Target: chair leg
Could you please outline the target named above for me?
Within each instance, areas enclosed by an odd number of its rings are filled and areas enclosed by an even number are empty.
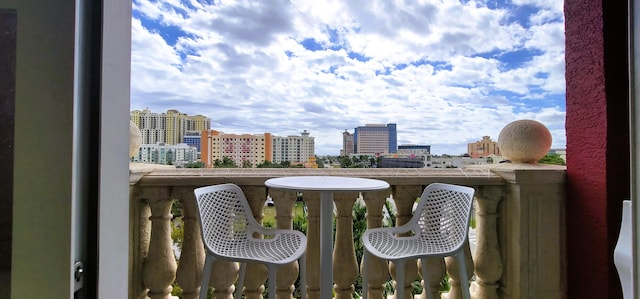
[[[276,297],[277,288],[276,279],[276,272],[277,268],[274,264],[269,264],[268,266],[267,264],[268,272],[268,285],[269,283],[268,298],[271,299],[275,299]]]
[[[247,264],[246,262],[240,262],[240,267],[238,281],[236,285],[235,296],[235,298],[240,299],[242,295],[243,289],[243,285],[246,272],[246,268]]]
[[[467,275],[466,262],[464,251],[465,250],[459,250],[457,254],[456,255],[456,259],[458,264],[460,276],[460,286],[462,290],[463,299],[470,299],[470,289],[469,280]]]
[[[208,286],[210,280],[212,267],[214,260],[214,258],[208,254],[207,254],[205,258],[205,262],[203,270],[202,275],[200,286],[200,292],[199,299],[205,299],[207,298]]]
[[[363,262],[362,273],[362,291],[363,299],[367,299],[368,295],[368,256],[369,254],[365,248],[363,251],[363,257],[362,264]]]
[[[406,260],[397,260],[393,262],[395,262],[396,276],[396,298],[399,299],[405,299],[404,290],[405,272],[405,268]]]
[[[306,277],[306,253],[303,253],[299,260],[300,281],[300,287],[301,299],[306,299],[307,288]]]
[[[428,278],[427,267],[426,262],[426,258],[421,258],[421,274],[423,281],[424,286],[423,287],[423,292],[426,296],[427,299],[433,299],[431,298],[430,287],[430,282]]]

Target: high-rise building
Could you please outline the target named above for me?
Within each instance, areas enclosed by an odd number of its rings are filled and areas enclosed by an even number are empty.
[[[310,158],[315,158],[315,142],[314,137],[310,137],[310,133],[304,130],[300,136],[292,135],[285,137],[273,136],[273,160],[270,162],[277,163],[281,163],[288,160],[292,165],[309,163]]]
[[[201,134],[201,161],[208,167],[212,167],[216,160],[222,161],[224,157],[227,157],[235,162],[238,167],[242,167],[247,160],[254,167],[258,164],[267,161],[272,161],[272,137],[270,133],[265,133],[261,135],[241,134],[227,134],[213,130],[204,130]]]
[[[354,135],[345,130],[345,132],[343,132],[343,147],[340,153],[340,156],[349,156],[355,153]]]
[[[472,143],[468,143],[468,153],[471,158],[486,157],[484,156],[494,155],[501,156],[500,151],[497,142],[491,140],[490,136],[482,136],[482,140]]]
[[[146,109],[141,111],[137,110],[131,111],[130,120],[136,124],[141,132],[142,138],[141,143],[144,144],[166,143],[166,119],[164,114],[154,113]]]
[[[202,131],[210,129],[210,118],[207,117],[202,115],[197,115],[193,116],[187,116],[185,120],[185,132],[197,132],[199,135]]]
[[[141,110],[133,110],[130,114],[130,120],[134,122],[141,131],[143,144],[153,144],[160,143],[175,144],[182,143],[186,133],[191,133],[195,132],[199,134],[204,130],[210,129],[210,118],[201,115],[191,116],[187,115],[176,110],[169,110],[165,113],[156,113],[152,112],[148,109]]]
[[[397,131],[396,124],[391,123],[386,125],[382,124],[369,124],[355,128],[354,137],[354,153],[358,154],[373,155],[378,155],[386,153],[397,153]]]
[[[201,132],[187,131],[183,137],[183,142],[181,143],[184,143],[188,145],[197,149],[197,159],[200,159],[201,149]]]

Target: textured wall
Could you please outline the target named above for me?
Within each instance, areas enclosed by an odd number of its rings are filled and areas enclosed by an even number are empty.
[[[0,10],[0,244],[0,271],[9,270],[11,263],[11,243],[13,191],[13,147],[14,143],[13,136],[14,127],[15,89],[16,30],[16,15],[14,11]]]
[[[626,36],[626,1],[565,0],[566,40],[566,70],[567,92],[566,96],[567,170],[568,187],[567,202],[568,298],[622,298],[617,274],[612,261],[612,254],[619,229],[621,202],[629,193],[628,88]]]

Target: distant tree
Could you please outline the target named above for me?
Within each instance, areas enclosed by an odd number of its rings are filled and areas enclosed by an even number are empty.
[[[243,160],[242,164],[242,168],[253,168],[253,165],[251,161],[247,160]]]
[[[344,156],[340,158],[340,167],[343,168],[347,168],[353,164],[352,160],[348,157],[346,156]]]
[[[372,166],[376,165],[376,158],[372,157],[370,157],[369,160],[370,166]]]
[[[548,154],[546,155],[538,161],[538,163],[543,164],[563,165],[566,165],[566,163],[562,157],[560,155],[556,154]]]
[[[316,158],[316,163],[318,166],[318,168],[324,168],[324,164],[323,159],[318,157],[317,155]]]
[[[224,156],[222,161],[218,159],[217,158],[214,162],[214,167],[217,168],[236,168],[238,167],[234,161],[230,158],[226,156]]]
[[[267,160],[263,161],[263,162],[256,165],[257,168],[274,168],[273,164],[271,161]]]
[[[283,161],[279,163],[274,163],[270,161],[266,160],[262,163],[260,163],[255,166],[258,168],[289,168],[296,167],[296,168],[300,167],[304,168],[304,165],[294,165],[292,166],[290,161]]]
[[[200,161],[196,161],[198,162],[188,163],[184,164],[183,168],[204,168],[204,163]]]

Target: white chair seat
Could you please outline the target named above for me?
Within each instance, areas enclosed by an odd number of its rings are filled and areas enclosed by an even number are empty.
[[[228,246],[224,246],[217,254],[221,257],[237,260],[252,261],[259,260],[265,262],[280,264],[286,264],[296,260],[304,248],[302,245],[305,240],[305,236],[301,233],[287,230],[268,230],[261,234],[274,237],[269,239],[259,239],[253,238],[243,239],[236,241],[229,242]]]
[[[397,259],[399,257],[417,257],[425,255],[444,255],[449,254],[456,249],[450,242],[437,242],[442,241],[442,237],[438,238],[427,238],[418,235],[407,237],[402,237],[396,236],[394,232],[386,228],[381,228],[377,229],[370,229],[367,238],[370,244],[369,251],[378,257],[389,260]]]

